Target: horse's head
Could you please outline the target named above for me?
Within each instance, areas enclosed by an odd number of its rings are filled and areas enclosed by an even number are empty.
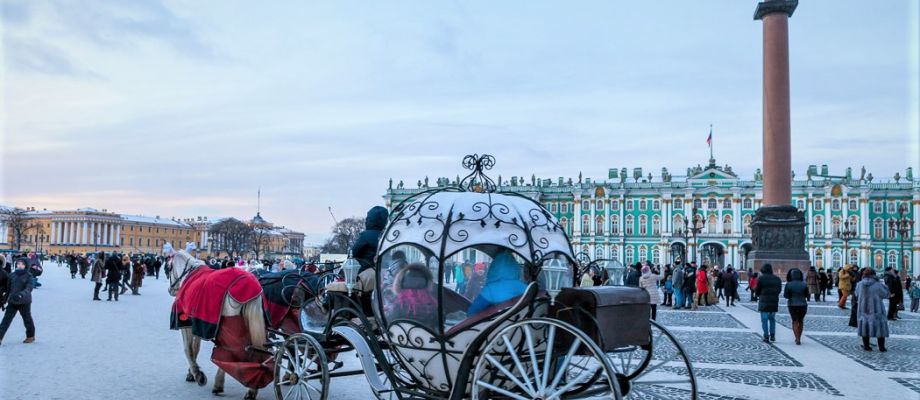
[[[187,251],[181,250],[173,253],[171,258],[167,262],[166,267],[166,271],[169,278],[169,286],[168,291],[171,296],[175,296],[182,284],[184,280],[192,270],[204,264],[204,262],[193,257]]]

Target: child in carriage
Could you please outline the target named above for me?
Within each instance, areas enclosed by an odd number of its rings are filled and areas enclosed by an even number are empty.
[[[399,270],[394,278],[393,290],[396,295],[388,316],[393,319],[410,319],[434,330],[437,325],[437,303],[432,293],[433,289],[433,279],[430,271],[423,263],[413,263],[407,265]]]
[[[521,295],[525,292],[527,285],[521,278],[522,268],[509,251],[502,251],[495,256],[487,272],[485,285],[474,299],[466,314],[472,316],[492,306],[506,301]]]

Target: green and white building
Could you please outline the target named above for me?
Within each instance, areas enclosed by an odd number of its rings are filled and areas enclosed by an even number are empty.
[[[708,165],[688,168],[685,176],[672,175],[665,167],[657,177],[636,167],[629,176],[626,168],[609,170],[606,179],[563,178],[547,179],[513,177],[509,179],[498,177],[499,190],[522,193],[540,202],[564,225],[576,252],[585,252],[593,258],[614,258],[626,263],[648,260],[655,264],[673,262],[685,258],[712,265],[746,265],[747,255],[752,248],[750,223],[757,208],[762,205],[762,176],[759,169],[752,179],[742,179],[728,166],[719,166],[711,158]],[[887,266],[898,268],[900,263],[914,275],[920,273],[920,223],[915,223],[903,238],[889,223],[900,218],[915,220],[920,213],[920,180],[913,178],[911,167],[907,169],[903,177],[898,173],[888,181],[880,182],[864,171],[856,178],[848,167],[844,175],[832,176],[825,165],[820,169],[810,166],[804,179],[793,178],[793,205],[804,211],[807,221],[806,249],[813,264],[818,267],[837,267],[850,263],[882,269]],[[456,180],[441,177],[430,187],[427,178],[415,188],[406,188],[402,182],[389,188],[384,197],[390,209],[407,197],[430,188],[455,184]],[[686,227],[693,227],[692,216],[695,207],[698,230],[696,237]],[[852,231],[852,238],[845,240],[846,229]]]

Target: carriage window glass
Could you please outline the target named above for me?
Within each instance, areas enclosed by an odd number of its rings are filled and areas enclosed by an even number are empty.
[[[437,283],[437,263],[428,255],[416,248],[409,246],[399,246],[383,255],[381,263],[385,268],[380,270],[380,293],[383,306],[382,312],[390,324],[400,321],[405,321],[412,325],[420,325],[432,331],[436,329],[438,316],[436,291]]]

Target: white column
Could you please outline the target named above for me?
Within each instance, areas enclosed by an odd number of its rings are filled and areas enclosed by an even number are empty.
[[[87,244],[89,243],[87,239],[88,229],[88,222],[84,221],[81,226],[81,243],[83,244]]]
[[[823,204],[825,214],[824,219],[824,232],[826,238],[831,238],[833,234],[832,226],[831,207],[830,197],[826,194],[823,199],[824,205]]]
[[[814,220],[813,209],[814,211],[814,203],[813,194],[809,192],[807,195],[805,206],[806,205],[808,222],[807,227],[807,237],[814,237],[815,233]]]
[[[622,195],[615,200],[618,201],[619,218],[618,219],[618,229],[619,235],[625,236],[625,201],[622,201],[623,197]],[[623,251],[626,247],[622,245],[623,249],[620,249],[620,257],[622,263],[623,257]]]
[[[52,244],[56,244],[56,240],[57,224],[56,222],[52,222],[51,233],[51,237],[48,245]],[[4,230],[4,225],[0,225],[0,242],[4,242],[5,236],[3,236]]]
[[[115,244],[116,246],[120,246],[121,245],[120,232],[120,225],[116,225],[115,230]]]
[[[604,223],[605,233],[605,237],[611,237],[612,226],[610,220],[610,205],[611,199],[608,195],[604,200],[604,216],[605,220]],[[604,250],[607,257],[609,257],[609,246]],[[604,195],[607,195],[606,191]]]
[[[64,222],[64,243],[66,244],[70,244],[71,242],[71,223],[69,222]]]
[[[580,238],[581,234],[581,225],[582,221],[581,208],[581,198],[580,193],[573,193],[574,212],[573,215],[573,237]],[[578,251],[576,249],[576,254]]]
[[[70,223],[71,227],[71,243],[74,244],[78,243],[78,239],[77,235],[78,231],[77,226],[77,222],[72,222]]]
[[[596,206],[596,198],[592,194],[590,208],[589,227],[589,231],[591,235],[593,240],[597,234],[596,229],[596,217],[597,213]],[[592,259],[594,255],[592,252]],[[591,251],[594,252],[593,248]]]
[[[869,218],[869,203],[866,194],[862,193],[859,200],[860,208],[860,226],[858,227],[859,231],[860,237],[870,237],[872,228]]]
[[[112,245],[112,228],[111,224],[106,224],[106,237],[105,241],[106,245]]]
[[[735,236],[742,236],[743,230],[742,225],[743,215],[742,217],[741,204],[742,206],[740,193],[739,192],[733,200],[733,232]],[[740,250],[740,245],[736,247]],[[736,266],[738,264],[732,264]]]
[[[96,222],[92,222],[90,226],[90,239],[91,243],[95,245],[98,244],[96,237],[97,231],[97,224]]]

